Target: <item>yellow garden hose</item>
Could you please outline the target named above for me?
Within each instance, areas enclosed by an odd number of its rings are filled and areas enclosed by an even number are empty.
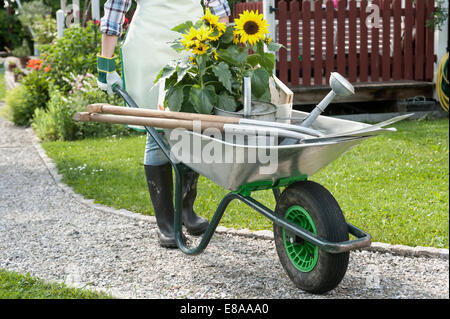
[[[449,82],[446,76],[447,72],[449,53],[447,53],[443,58],[440,63],[438,70],[436,84],[437,95],[440,103],[443,109],[448,112],[449,110]]]

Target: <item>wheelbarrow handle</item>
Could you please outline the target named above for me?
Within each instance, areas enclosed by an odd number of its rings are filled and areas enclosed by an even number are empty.
[[[169,149],[159,135],[157,131],[153,127],[149,126],[144,126],[148,134],[154,139],[157,144],[174,168],[176,168],[177,164],[173,159],[173,157],[172,157]],[[118,85],[117,84],[113,86],[112,90],[124,99],[124,100],[130,107],[135,108],[140,108],[137,104],[125,90]]]

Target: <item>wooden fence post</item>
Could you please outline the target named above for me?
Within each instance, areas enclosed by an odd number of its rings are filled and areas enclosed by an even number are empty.
[[[359,72],[360,82],[368,82],[369,57],[368,54],[368,29],[366,23],[367,14],[366,12],[367,4],[367,0],[362,0],[360,3],[360,43]]]
[[[63,37],[64,33],[65,14],[63,10],[62,9],[58,9],[56,13],[57,27],[57,38],[59,38]]]
[[[323,16],[322,1],[314,1],[314,40],[315,44],[314,49],[314,85],[322,85],[323,75],[323,63],[322,40]]]
[[[300,69],[300,64],[299,57],[300,59],[299,46],[299,19],[300,8],[298,0],[294,0],[289,3],[290,19],[290,31],[291,47],[290,57],[291,65],[290,69],[291,73],[290,76],[291,81],[291,85],[299,85]]]
[[[412,33],[414,22],[414,14],[413,9],[412,0],[405,0],[405,19],[404,42],[404,47],[403,51],[404,57],[404,79],[409,80],[414,80],[413,67],[413,62],[414,62],[413,58],[414,54],[412,45],[413,39]]]
[[[303,85],[307,86],[311,86],[311,2],[308,0],[304,0],[302,4],[302,46],[303,50],[302,55],[302,74],[303,82],[302,80]]]
[[[334,27],[334,6],[332,1],[328,0],[326,4],[326,82],[328,85],[330,74],[334,71],[335,65],[335,45],[334,40],[335,36]]]
[[[349,34],[349,42],[348,46],[349,46],[348,58],[349,80],[350,82],[355,83],[357,80],[357,62],[358,64],[357,55],[357,30],[356,26],[357,22],[356,18],[357,14],[356,1],[351,1],[349,4],[349,13],[348,20],[349,28],[348,26]]]
[[[394,0],[392,6],[394,19],[394,23],[393,50],[393,59],[392,76],[393,80],[401,80],[402,76],[402,51],[401,53],[402,47],[402,40],[401,9],[402,11],[401,4],[402,0]]]
[[[91,10],[92,19],[95,21],[99,21],[100,19],[100,5],[99,0],[92,0],[91,8],[92,12]]]
[[[278,24],[279,39],[279,43],[285,47],[279,50],[279,78],[283,83],[288,84],[288,72],[287,49],[288,45],[287,40],[287,17],[288,19],[287,10],[287,4],[285,0],[281,0],[278,4],[279,9],[278,14],[279,26]]]
[[[391,45],[390,41],[391,31],[391,27],[390,23],[391,13],[390,6],[391,0],[383,0],[382,5],[382,14],[383,28],[382,51],[382,80],[388,82],[391,78]]]

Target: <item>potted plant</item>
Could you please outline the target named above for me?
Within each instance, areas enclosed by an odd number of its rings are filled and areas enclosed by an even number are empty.
[[[155,81],[165,80],[166,93],[164,105],[172,111],[178,111],[211,114],[215,109],[230,112],[237,112],[243,108],[243,80],[246,76],[251,79],[252,93],[252,99],[269,102],[270,98],[269,81],[275,66],[275,56],[272,52],[278,51],[282,45],[274,43],[268,35],[268,24],[257,11],[246,11],[232,24],[218,23],[219,17],[214,15],[207,9],[205,15],[195,23],[188,21],[175,27],[171,30],[181,33],[181,37],[172,43],[172,48],[180,53],[180,59],[172,61],[163,68]]]

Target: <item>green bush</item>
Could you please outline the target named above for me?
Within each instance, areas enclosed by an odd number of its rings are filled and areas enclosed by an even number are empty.
[[[22,81],[22,85],[8,92],[7,91],[6,102],[10,107],[14,124],[21,126],[25,126],[29,125],[36,109],[40,108],[44,109],[49,99],[49,89],[48,82],[43,72],[38,70],[34,70],[25,77]]]
[[[18,19],[17,15],[8,15],[5,9],[0,5],[0,51],[6,50],[4,48],[9,48],[9,50],[21,46],[24,39],[30,42],[30,36],[27,30],[23,27]]]
[[[57,30],[56,19],[49,17],[45,19],[40,19],[36,21],[33,25],[34,34],[34,38],[35,44],[38,44],[39,46],[52,43],[56,40],[57,34]]]
[[[19,46],[12,50],[12,55],[19,58],[27,57],[31,55],[31,51],[28,45],[26,40],[23,40],[23,42],[21,46]]]
[[[26,106],[26,102],[27,98],[26,90],[24,86],[19,86],[15,88],[6,92],[5,102],[9,106],[10,112],[12,116],[11,120],[17,125],[25,125],[28,123],[24,120],[29,112]]]
[[[44,140],[74,140],[89,137],[101,137],[115,135],[128,135],[131,131],[122,125],[115,125],[104,123],[87,122],[87,123],[73,121],[74,113],[86,111],[86,105],[94,103],[102,103],[119,104],[120,102],[116,96],[110,96],[101,91],[96,86],[95,77],[89,74],[84,76],[72,76],[73,82],[69,83],[73,89],[67,98],[62,92],[55,90],[52,94],[51,99],[46,110],[40,109],[36,109],[34,116],[32,125],[37,135]]]
[[[36,20],[42,19],[46,16],[51,14],[51,8],[45,5],[42,0],[34,0],[32,1],[23,3],[22,8],[19,12],[18,18],[21,23],[23,27],[32,27]]]
[[[86,73],[96,74],[97,70],[97,55],[100,51],[101,37],[101,32],[95,32],[96,25],[89,23],[86,28],[74,25],[65,30],[64,36],[52,44],[44,45],[40,46],[41,56],[45,65],[51,68],[48,74],[56,86],[62,91],[66,93],[70,91],[70,87],[64,79],[69,77],[71,73],[76,74],[88,74]]]

